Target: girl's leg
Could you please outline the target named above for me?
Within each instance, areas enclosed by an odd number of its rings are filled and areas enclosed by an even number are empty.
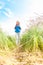
[[[20,44],[20,33],[18,33],[18,44]]]
[[[20,44],[20,33],[16,33],[16,43],[17,45]]]

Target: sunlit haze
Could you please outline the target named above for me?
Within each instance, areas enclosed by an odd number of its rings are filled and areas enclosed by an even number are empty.
[[[5,33],[6,31],[6,33],[11,35],[15,34],[14,28],[15,26],[16,21],[19,20],[20,21],[20,25],[22,30],[21,29],[21,33],[23,33],[27,27],[27,24],[30,22],[29,19],[34,18],[42,14],[43,14],[43,0],[0,0],[0,26]]]

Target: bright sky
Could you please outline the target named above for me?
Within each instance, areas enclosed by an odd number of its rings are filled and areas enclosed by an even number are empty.
[[[33,19],[36,15],[35,12],[39,14],[39,15],[43,13],[43,0],[0,0],[0,27],[2,27],[4,29],[2,30],[9,34],[14,34],[14,27],[17,20],[19,20],[21,24],[22,31],[24,31],[26,27],[27,22],[29,19],[29,18],[33,17]],[[38,15],[37,14],[37,16],[38,16]]]

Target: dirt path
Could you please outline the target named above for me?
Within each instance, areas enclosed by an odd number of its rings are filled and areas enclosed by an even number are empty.
[[[14,53],[13,51],[13,53],[9,52],[4,52],[6,51],[2,52],[4,51],[0,52],[0,65],[43,65],[43,53],[41,52],[32,52],[34,53],[21,52],[17,53],[19,52]]]

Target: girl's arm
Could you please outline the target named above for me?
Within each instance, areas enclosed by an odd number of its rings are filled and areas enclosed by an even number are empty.
[[[13,28],[16,29],[16,26]]]
[[[21,29],[21,27],[18,28]]]

